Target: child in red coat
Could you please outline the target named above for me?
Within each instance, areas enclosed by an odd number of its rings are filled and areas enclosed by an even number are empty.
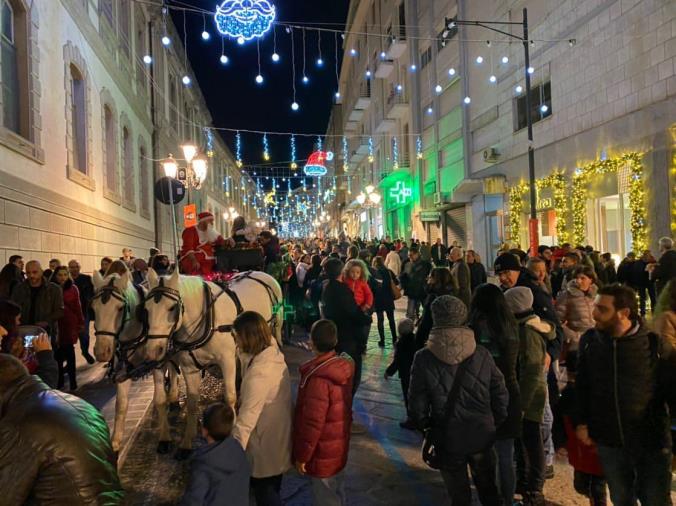
[[[346,354],[337,355],[334,349],[337,343],[337,329],[335,324],[328,320],[319,320],[312,327],[310,336],[315,358],[300,366],[301,375],[295,411],[293,438],[293,457],[298,473],[310,475],[312,483],[313,504],[345,504],[342,471],[347,461],[352,420],[352,384],[354,372],[354,361]]]
[[[350,289],[354,295],[355,301],[360,308],[365,312],[369,312],[373,306],[374,302],[374,296],[368,284],[368,268],[362,260],[354,259],[347,262],[343,270],[343,281]]]
[[[586,446],[576,437],[576,411],[577,401],[575,393],[575,377],[577,369],[577,350],[569,350],[566,357],[566,363],[568,383],[562,393],[559,405],[564,416],[564,424],[567,440],[566,444],[569,462],[574,469],[574,487],[577,492],[589,498],[591,506],[606,506],[607,502],[606,495],[606,482],[596,446]]]

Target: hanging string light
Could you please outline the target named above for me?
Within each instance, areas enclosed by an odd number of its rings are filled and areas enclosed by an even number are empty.
[[[318,136],[317,139],[317,149],[318,151],[322,151],[322,141],[321,136]]]
[[[309,83],[309,79],[306,73],[306,31],[304,27],[302,30],[302,38],[303,60],[303,74],[302,81],[305,85]]]
[[[183,77],[182,76],[182,81],[185,86],[189,86],[191,83],[191,79],[188,74],[187,69],[188,69],[187,60],[187,39],[186,18],[186,14],[183,10],[183,21],[184,45],[183,49],[184,53],[184,65],[185,73]]]
[[[394,136],[393,139],[393,167],[396,171],[399,167],[399,156],[398,141],[396,136]]]
[[[203,30],[201,34],[201,36],[204,41],[208,41],[210,38],[210,34],[206,29],[206,17],[203,13]]]
[[[418,136],[416,140],[416,158],[420,160],[421,159],[423,159],[422,140],[420,136]]]
[[[349,169],[348,158],[348,142],[346,136],[343,135],[342,140],[342,145],[343,165],[343,169],[346,173]]]
[[[278,63],[280,60],[280,55],[277,53],[276,48],[276,29],[273,25],[273,52],[271,58],[274,63]]]
[[[297,168],[296,157],[296,148],[295,135],[292,135],[290,139],[291,151],[291,162],[290,166],[293,170]]]
[[[260,39],[257,39],[257,57],[258,69],[258,73],[255,79],[255,82],[259,85],[263,83],[264,79],[261,72],[261,68],[260,47]]]
[[[236,133],[236,163],[239,168],[241,168],[243,164],[242,159],[241,153],[242,147],[241,134],[238,130]]]
[[[340,81],[338,65],[338,44],[339,46],[338,37],[338,33],[336,32],[334,33],[335,49],[335,67],[336,85],[336,89],[335,96],[336,100],[340,100]]]
[[[371,163],[375,162],[374,161],[374,151],[373,138],[369,136],[368,143],[368,161]]]
[[[318,29],[317,33],[318,35],[318,57],[316,61],[316,64],[318,67],[322,67],[324,63],[322,56],[321,45],[321,33]]]
[[[225,55],[224,47],[224,43],[225,39],[221,37],[221,50],[220,63],[224,65],[226,65],[229,61],[229,59],[227,55]]]
[[[263,159],[266,161],[270,161],[269,146],[267,135],[268,134],[264,134],[263,139]]]
[[[293,101],[291,105],[291,109],[296,112],[299,108],[296,98],[296,84],[295,61],[295,51],[294,36],[294,32],[292,28],[290,35],[291,35],[292,62],[292,81],[293,97]]]

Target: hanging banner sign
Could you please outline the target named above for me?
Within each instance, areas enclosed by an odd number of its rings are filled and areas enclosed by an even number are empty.
[[[184,228],[189,228],[193,226],[197,225],[197,217],[196,204],[189,204],[184,206],[183,210],[184,220]]]

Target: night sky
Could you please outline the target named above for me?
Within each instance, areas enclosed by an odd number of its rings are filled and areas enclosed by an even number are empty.
[[[214,127],[302,133],[325,133],[336,88],[335,51],[334,33],[322,32],[321,43],[323,66],[317,68],[318,48],[318,31],[306,29],[306,74],[310,80],[307,85],[302,82],[303,49],[301,29],[294,29],[296,69],[296,97],[301,109],[295,112],[291,110],[292,90],[291,38],[284,26],[276,25],[276,47],[281,60],[277,63],[272,62],[273,46],[272,29],[260,42],[262,85],[254,82],[258,71],[256,40],[252,40],[242,46],[233,40],[225,40],[225,53],[229,58],[228,65],[222,65],[219,60],[221,53],[221,36],[217,31],[212,17],[206,16],[206,28],[211,34],[210,40],[202,41],[203,19],[201,14],[186,12],[188,57],[212,116]],[[343,31],[350,0],[272,0],[277,10],[277,22],[317,26]],[[269,137],[271,159],[268,165],[287,167],[290,159],[289,136],[270,136]],[[261,135],[242,134],[243,161],[247,164],[264,164]],[[214,11],[216,0],[176,0],[166,2],[170,5],[191,6]],[[297,160],[305,159],[311,152],[316,139],[297,137]],[[183,32],[183,12],[171,9],[171,14],[179,33]],[[235,155],[234,133],[220,132]],[[272,174],[272,169],[255,169],[258,175]],[[339,47],[339,65],[342,58],[342,47]],[[339,46],[343,43],[339,34]]]

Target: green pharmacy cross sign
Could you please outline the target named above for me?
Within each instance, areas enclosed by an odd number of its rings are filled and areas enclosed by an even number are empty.
[[[390,189],[389,193],[390,197],[396,199],[397,204],[406,204],[407,200],[411,198],[412,194],[412,189],[406,186],[403,181],[398,181],[394,187]]]

